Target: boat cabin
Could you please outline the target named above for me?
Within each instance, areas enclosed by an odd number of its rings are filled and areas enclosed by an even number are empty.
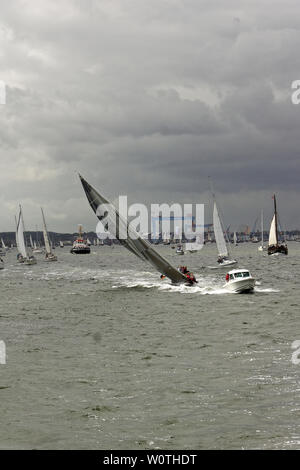
[[[233,270],[227,273],[226,276],[226,282],[244,278],[248,278],[251,277],[249,270],[241,269],[239,270]]]

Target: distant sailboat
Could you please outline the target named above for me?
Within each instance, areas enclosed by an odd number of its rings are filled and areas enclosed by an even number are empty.
[[[263,218],[264,220],[263,209],[261,212],[261,244],[258,248],[258,251],[263,251],[267,248],[264,245],[264,222]]]
[[[236,247],[238,245],[237,236],[236,232],[234,232],[233,238],[233,242]]]
[[[218,259],[219,267],[227,266],[237,264],[237,260],[229,260],[229,252],[224,235],[224,232],[220,218],[217,206],[216,201],[214,201],[213,218],[213,223],[214,231],[218,252]]]
[[[64,248],[64,243],[61,241],[59,242],[60,248]]]
[[[185,251],[190,253],[194,253],[202,249],[203,245],[202,240],[201,242],[201,237],[198,235],[197,234],[195,242],[191,242],[185,243]]]
[[[43,232],[45,247],[46,254],[45,255],[45,261],[49,262],[52,261],[57,261],[57,256],[54,255],[52,251],[51,245],[49,239],[46,223],[43,210],[41,207],[42,218],[43,220]]]
[[[281,253],[287,255],[288,253],[288,249],[286,243],[279,243],[278,230],[278,217],[276,200],[276,196],[274,194],[273,198],[274,202],[274,215],[271,223],[269,235],[268,251],[268,255],[272,255]]]
[[[1,244],[2,248],[0,248],[0,257],[3,256],[7,255],[6,254],[7,247],[6,246],[3,240],[3,238],[1,238]]]
[[[166,245],[170,245],[170,234],[169,234],[166,232],[165,231],[163,238],[163,244]]]
[[[4,269],[4,262],[2,258],[1,257],[2,256],[6,254],[5,252],[6,251],[0,253],[0,271],[2,269]],[[5,251],[7,249],[4,242],[2,238],[1,237],[2,247]]]
[[[176,254],[180,255],[184,255],[184,250],[182,244],[178,244],[180,245],[177,245],[176,252]]]
[[[16,234],[16,240],[19,253],[18,252],[17,258],[19,262],[27,265],[31,265],[36,264],[36,260],[33,256],[29,254],[29,251],[26,246],[24,236],[24,231],[25,231],[23,218],[21,204],[20,206],[19,215],[17,223]]]
[[[36,226],[36,240],[34,240],[33,245],[33,253],[38,254],[43,252],[40,247],[39,241],[38,238],[38,230]]]
[[[30,235],[30,244],[32,251],[34,248],[34,246],[31,234]]]

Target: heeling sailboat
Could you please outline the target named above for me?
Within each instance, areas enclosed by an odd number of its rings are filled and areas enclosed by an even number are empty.
[[[276,200],[276,196],[274,194],[273,198],[274,202],[274,213],[271,224],[270,229],[269,235],[268,250],[268,255],[272,255],[281,253],[287,255],[288,253],[287,243],[279,243],[278,230],[278,217]]]
[[[224,236],[224,232],[220,218],[216,201],[214,201],[213,216],[213,223],[215,238],[217,246],[218,252],[218,260],[219,267],[225,267],[231,265],[237,264],[237,260],[230,260],[229,255],[229,250]]]
[[[42,218],[43,220],[43,234],[45,246],[45,253],[46,251],[45,257],[45,261],[49,262],[52,261],[57,261],[57,256],[56,256],[53,254],[49,239],[46,223],[43,210],[41,207]]]
[[[36,260],[30,253],[26,246],[24,236],[24,231],[25,231],[23,218],[21,204],[20,206],[19,215],[17,223],[16,236],[17,245],[19,253],[18,252],[17,258],[19,262],[27,265],[31,265],[36,264]]]
[[[84,178],[79,175],[82,184],[88,200],[93,210],[96,214],[100,221],[104,218],[97,214],[98,207],[102,204],[105,204],[109,207],[106,214],[113,227],[118,227],[118,232],[116,235],[122,245],[139,258],[150,263],[158,271],[164,276],[168,277],[173,283],[183,283],[187,282],[187,277],[176,269],[153,248],[148,241],[139,236],[137,232],[130,227],[130,226],[120,215],[117,209],[106,199],[97,192]],[[119,234],[123,232],[127,234],[126,239],[120,238]]]

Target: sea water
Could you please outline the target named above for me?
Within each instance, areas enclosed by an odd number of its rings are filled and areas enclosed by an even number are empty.
[[[167,279],[161,281],[158,273],[122,247],[92,247],[90,255],[72,255],[67,247],[55,250],[59,262],[47,263],[37,254],[38,265],[26,266],[17,263],[15,249],[5,256],[5,269],[0,272],[0,339],[6,346],[6,364],[0,364],[0,449],[296,449],[300,447],[300,365],[294,359],[298,354],[292,346],[300,337],[299,305],[300,243],[289,243],[289,256],[271,257],[257,251],[258,244],[245,243],[231,249],[233,257],[239,260],[239,267],[249,269],[258,282],[254,293],[240,295],[226,292],[223,288],[226,271],[205,269],[209,265],[216,264],[216,245],[210,244],[197,253],[179,256],[168,246],[155,246],[173,265],[185,264],[193,271],[199,282],[195,287],[172,286]]]

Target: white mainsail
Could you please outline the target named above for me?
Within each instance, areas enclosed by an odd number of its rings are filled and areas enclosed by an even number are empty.
[[[45,219],[42,207],[41,209],[43,221],[43,233],[45,246],[46,254],[52,254],[52,250],[50,244],[47,229]]]
[[[276,214],[274,214],[271,224],[270,228],[269,237],[269,246],[273,245],[277,245],[278,243],[276,229]]]
[[[1,240],[2,248],[5,249],[7,248],[3,239],[2,237]]]
[[[214,202],[213,219],[214,232],[217,246],[218,250],[219,256],[228,256],[228,250],[227,248],[223,230],[218,211],[217,207],[216,202]]]
[[[34,246],[31,234],[30,235],[30,245],[33,250]]]
[[[19,217],[18,219],[16,235],[17,247],[23,258],[28,258],[24,237],[24,227],[22,214],[21,205],[20,208]]]
[[[234,245],[235,245],[239,244],[237,242],[237,237],[236,232],[234,232],[233,239]]]

